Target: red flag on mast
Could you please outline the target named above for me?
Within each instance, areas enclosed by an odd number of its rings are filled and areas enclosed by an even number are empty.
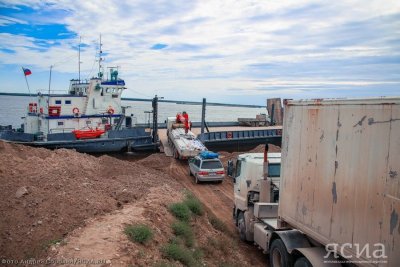
[[[25,76],[31,75],[32,73],[30,69],[28,69],[22,68]]]

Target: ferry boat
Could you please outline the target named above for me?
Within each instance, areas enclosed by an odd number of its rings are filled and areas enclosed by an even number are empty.
[[[157,127],[152,132],[143,127],[136,126],[132,107],[122,107],[121,102],[121,95],[126,88],[124,79],[118,78],[118,68],[110,68],[109,78],[104,79],[101,70],[101,47],[100,49],[99,72],[97,76],[86,82],[76,79],[71,80],[67,94],[44,94],[38,93],[36,102],[29,103],[22,127],[18,130],[4,130],[0,132],[0,139],[35,146],[51,148],[73,148],[80,152],[95,153],[104,153],[126,151],[132,151],[157,150],[158,144]],[[157,118],[155,115],[153,125],[157,125]],[[153,108],[157,106],[153,99]],[[154,116],[158,111],[153,111]]]

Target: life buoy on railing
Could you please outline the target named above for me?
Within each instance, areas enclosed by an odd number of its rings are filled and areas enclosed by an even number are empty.
[[[107,111],[107,113],[111,115],[114,114],[115,110],[114,112],[114,109],[110,106]]]
[[[230,139],[233,137],[233,133],[231,132],[227,132],[227,138]]]
[[[74,107],[72,111],[74,115],[75,114],[79,114],[80,110],[79,112],[79,108],[75,107]]]

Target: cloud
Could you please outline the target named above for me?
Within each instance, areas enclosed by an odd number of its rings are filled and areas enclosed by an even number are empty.
[[[106,65],[120,66],[120,73],[126,80],[128,87],[145,92],[149,95],[158,93],[168,98],[197,99],[206,96],[219,97],[220,101],[234,99],[239,92],[257,96],[253,98],[242,98],[248,101],[261,101],[259,95],[267,96],[270,92],[283,87],[270,81],[294,81],[281,92],[288,97],[304,92],[313,97],[323,97],[331,94],[335,87],[345,96],[363,92],[368,95],[379,86],[384,86],[387,94],[400,92],[392,83],[400,81],[400,2],[386,0],[384,5],[379,1],[348,0],[337,2],[304,1],[235,1],[231,0],[215,1],[119,1],[103,0],[91,1],[49,0],[41,1],[7,0],[2,2],[2,11],[0,19],[0,64],[24,64],[28,61],[40,71],[47,71],[50,65],[56,65],[55,72],[76,74],[78,35],[86,46],[82,50],[82,71],[90,77],[96,59],[95,55],[100,32],[103,38]],[[317,81],[327,81],[329,85],[313,84]],[[132,91],[128,96],[136,96]]]

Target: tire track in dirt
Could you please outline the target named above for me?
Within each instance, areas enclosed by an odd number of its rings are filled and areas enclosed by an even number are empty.
[[[199,198],[204,205],[213,212],[215,216],[221,220],[228,226],[231,231],[236,231],[234,226],[232,217],[233,199],[233,191],[231,185],[226,181],[220,184],[214,183],[206,183],[196,184],[193,177],[190,177],[188,173],[188,167],[186,162],[173,161],[170,166],[168,171],[170,175]],[[232,191],[229,193],[227,192]]]

